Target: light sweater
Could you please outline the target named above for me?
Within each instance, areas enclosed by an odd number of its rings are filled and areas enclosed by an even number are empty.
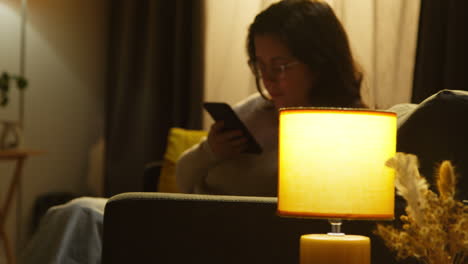
[[[254,154],[241,154],[231,159],[220,159],[214,156],[206,139],[183,153],[176,166],[176,173],[177,183],[181,191],[187,193],[216,194],[254,196],[277,196],[277,160],[278,130],[278,113],[272,104],[264,99],[257,92],[239,103],[233,108],[250,132],[261,146],[263,151],[260,155]]]
[[[258,196],[277,196],[278,167],[278,112],[271,103],[265,100],[257,93],[250,96],[236,105],[234,110],[263,149],[262,155],[250,154],[240,154],[234,158],[221,160],[214,156],[206,139],[183,153],[176,166],[176,175],[178,187],[182,192],[189,193]],[[401,104],[393,107],[387,111],[397,112],[398,120],[402,120],[418,106],[414,104]]]

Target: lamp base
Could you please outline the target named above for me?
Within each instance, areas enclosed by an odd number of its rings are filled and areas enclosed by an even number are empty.
[[[335,234],[331,233],[327,234],[310,234],[301,236],[300,241],[300,264],[370,264],[370,241],[369,237],[354,235]]]

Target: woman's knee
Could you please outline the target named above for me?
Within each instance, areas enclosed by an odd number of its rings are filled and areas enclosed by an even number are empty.
[[[80,197],[72,200],[64,204],[52,207],[48,211],[46,215],[52,216],[55,218],[59,217],[63,217],[68,218],[73,215],[82,213],[83,211],[96,213],[103,214],[106,201],[108,200],[104,198],[88,197]]]

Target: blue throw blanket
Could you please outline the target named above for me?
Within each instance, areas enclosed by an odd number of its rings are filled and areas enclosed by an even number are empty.
[[[58,264],[97,264],[101,262],[102,239],[103,216],[105,204],[108,199],[100,198],[82,197],[73,200],[63,205],[51,207],[44,216],[41,221],[39,228],[27,245],[21,255],[19,263],[27,264],[31,263]]]

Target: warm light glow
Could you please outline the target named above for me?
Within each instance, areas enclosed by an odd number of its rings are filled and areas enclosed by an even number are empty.
[[[385,166],[385,162],[396,153],[396,113],[366,110],[342,109],[302,108],[280,110],[279,143],[279,176],[278,209],[280,215],[332,218],[355,219],[393,219],[394,207],[394,170]]]

